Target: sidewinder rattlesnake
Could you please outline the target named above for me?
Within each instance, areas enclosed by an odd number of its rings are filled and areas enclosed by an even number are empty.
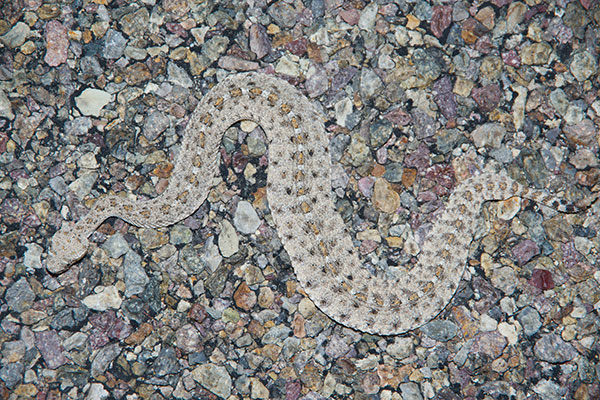
[[[138,227],[154,228],[172,225],[194,213],[205,200],[219,166],[219,148],[223,134],[228,127],[241,120],[252,120],[262,126],[267,136],[269,155],[267,197],[278,233],[290,258],[298,280],[314,303],[331,318],[344,325],[361,331],[385,335],[397,334],[418,328],[438,315],[452,299],[463,273],[479,210],[483,202],[519,196],[543,203],[563,212],[573,212],[575,208],[543,192],[529,189],[503,175],[484,173],[470,178],[457,186],[422,247],[417,264],[411,269],[393,279],[371,273],[360,265],[360,259],[341,217],[336,211],[330,181],[329,141],[320,114],[304,95],[285,81],[265,74],[246,73],[229,76],[213,88],[201,101],[193,113],[185,130],[180,152],[167,188],[156,198],[144,202],[111,195],[100,198],[87,215],[75,223],[66,221],[52,239],[52,246],[47,259],[47,269],[54,274],[62,272],[85,255],[88,248],[88,238],[106,218],[116,216]]]

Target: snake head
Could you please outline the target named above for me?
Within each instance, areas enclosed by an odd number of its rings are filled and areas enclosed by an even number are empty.
[[[46,262],[46,267],[49,272],[55,274],[62,273],[71,265],[84,257],[87,252],[89,244],[88,240],[84,237],[76,232],[75,225],[72,221],[63,225],[59,231],[55,233],[51,241],[52,243]]]

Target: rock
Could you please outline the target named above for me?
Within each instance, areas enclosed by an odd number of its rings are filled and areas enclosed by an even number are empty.
[[[137,294],[141,294],[145,289],[146,285],[149,283],[149,279],[144,269],[141,264],[141,257],[135,252],[130,250],[125,255],[123,263],[123,271],[125,286],[125,297],[130,297]]]
[[[198,331],[194,326],[190,324],[186,324],[177,330],[175,334],[176,338],[176,346],[186,352],[190,353],[198,350],[200,345],[200,335]]]
[[[153,363],[151,368],[158,377],[162,377],[166,375],[176,374],[181,370],[181,366],[178,359],[177,355],[175,351],[172,347],[165,346],[161,350]]]
[[[366,69],[362,69],[360,83],[359,87],[361,95],[366,98],[370,98],[380,91],[383,85],[383,83],[377,74],[373,70],[365,68]]]
[[[250,27],[249,34],[249,42],[250,50],[254,52],[259,60],[271,52],[271,43],[265,28],[259,24],[254,24]]]
[[[112,96],[108,93],[102,90],[88,88],[83,91],[79,96],[75,98],[75,102],[78,108],[83,115],[89,115],[99,117],[101,109],[105,106],[111,101]]]
[[[403,359],[410,356],[413,352],[414,346],[411,338],[407,337],[397,337],[392,344],[388,345],[386,349],[386,352],[396,359]]]
[[[506,19],[506,26],[507,32],[516,32],[515,28],[524,20],[525,14],[527,10],[527,6],[520,2],[512,2],[508,8]]]
[[[38,269],[42,268],[41,256],[44,249],[36,243],[26,243],[27,250],[24,255],[23,264],[28,268]]]
[[[503,94],[498,84],[491,84],[478,88],[474,88],[471,93],[473,98],[483,112],[489,112],[494,110],[499,104],[503,98]]]
[[[114,258],[118,258],[130,251],[130,248],[127,242],[124,238],[122,234],[118,232],[111,236],[102,244],[102,248],[108,253],[109,257]]]
[[[0,41],[6,46],[12,49],[16,48],[24,44],[27,39],[30,35],[30,28],[26,23],[22,22],[17,22],[13,28],[1,37],[0,35]]]
[[[12,104],[3,90],[0,90],[0,117],[9,119],[10,120],[14,119],[15,116],[12,110]]]
[[[423,398],[419,388],[418,384],[414,382],[410,382],[408,383],[404,383],[400,384],[400,389],[403,400],[423,400]]]
[[[200,366],[193,370],[191,374],[194,380],[212,393],[226,400],[230,396],[232,384],[230,375],[225,367],[215,365],[211,363],[200,365]]]
[[[523,46],[520,53],[520,57],[523,64],[528,65],[545,65],[548,61],[550,55],[552,51],[552,47],[548,43],[542,42],[544,43],[534,43]]]
[[[557,383],[546,379],[542,379],[533,387],[533,391],[540,396],[541,399],[546,400],[559,400],[563,399],[568,390],[566,387],[562,387]]]
[[[517,287],[518,282],[518,278],[513,268],[508,266],[504,266],[493,270],[491,281],[493,286],[503,291],[507,295],[511,295]]]
[[[452,21],[452,6],[447,5],[443,6],[434,6],[431,19],[430,26],[433,33],[437,38],[441,38],[443,36],[444,32],[450,25]]]
[[[474,145],[478,148],[486,147],[499,148],[506,133],[506,129],[503,125],[496,123],[486,123],[475,128],[471,135]]]
[[[370,135],[370,140],[372,148],[378,148],[385,144],[388,140],[392,134],[393,128],[392,124],[388,120],[382,119],[384,120],[379,120],[374,123],[369,127]]]
[[[272,344],[278,344],[284,341],[290,334],[292,330],[288,327],[283,325],[277,325],[270,328],[262,338],[263,345]]]
[[[99,350],[93,360],[91,364],[91,370],[90,372],[92,377],[96,377],[104,373],[109,366],[112,361],[121,353],[121,348],[119,343],[114,343],[106,346]]]
[[[5,384],[8,389],[11,389],[15,387],[22,381],[23,377],[24,367],[20,361],[16,363],[11,363],[4,365],[0,368],[0,378]],[[5,395],[8,396],[8,393]]]
[[[419,108],[414,108],[411,112],[412,121],[414,125],[415,129],[416,137],[419,139],[424,139],[432,136],[435,134],[436,126],[434,119],[423,110]]]
[[[46,53],[44,60],[50,67],[55,67],[67,61],[69,42],[66,28],[57,20],[51,20],[45,25],[44,33],[46,44]]]
[[[567,138],[571,143],[589,147],[594,145],[597,139],[597,131],[595,126],[593,122],[589,119],[585,119],[576,125],[568,126],[563,129],[565,133]]]
[[[226,258],[230,257],[239,251],[239,241],[236,230],[230,222],[224,219],[221,223],[221,231],[218,238],[218,245],[222,256]]]
[[[542,325],[540,315],[536,309],[528,306],[520,312],[517,317],[523,328],[524,333],[528,336],[534,335],[539,330]]]
[[[527,239],[522,241],[518,244],[512,248],[512,252],[513,256],[517,259],[519,265],[522,266],[530,260],[536,255],[540,254],[540,250],[536,243],[529,239]]]
[[[83,303],[89,308],[93,310],[100,311],[105,311],[110,308],[117,309],[121,306],[122,300],[116,287],[114,286],[105,286],[101,292],[96,294],[90,295],[84,298]]]
[[[345,342],[343,338],[342,338],[337,335],[334,335],[329,338],[329,340],[325,348],[325,354],[331,358],[336,359],[347,354],[350,350],[350,346]]]
[[[251,290],[245,282],[242,282],[238,287],[234,293],[234,299],[236,306],[246,311],[250,311],[255,304],[256,304],[257,298],[256,294]]]
[[[446,320],[441,320],[435,319],[420,328],[423,333],[429,337],[435,340],[445,342],[455,337],[458,332],[458,327],[452,321]]]
[[[530,284],[537,288],[541,290],[548,290],[554,288],[554,283],[552,275],[549,271],[542,269],[534,269],[532,272],[532,277],[530,280]]]
[[[21,277],[18,281],[14,283],[11,287],[6,290],[5,296],[5,300],[10,310],[11,310],[17,313],[21,313],[31,307],[36,296],[34,293],[25,277]]]
[[[176,64],[174,62],[170,61],[167,66],[168,81],[176,85],[186,88],[190,88],[193,86],[193,82],[185,70],[180,67]]]
[[[375,25],[378,10],[378,6],[376,2],[370,2],[362,11],[358,21],[358,26],[362,29],[368,31],[372,31]]]
[[[170,243],[176,245],[183,245],[191,242],[193,238],[193,233],[191,229],[186,226],[182,224],[177,224],[170,229],[169,240]]]
[[[150,141],[156,140],[155,139],[170,126],[170,121],[168,117],[162,112],[157,110],[153,110],[147,117],[144,123],[143,130],[143,135]]]
[[[269,399],[269,395],[270,393],[269,391],[259,379],[255,378],[251,378],[251,398],[254,399]]]
[[[586,51],[575,54],[573,57],[570,66],[570,70],[574,77],[580,82],[584,81],[590,77],[591,75],[596,73],[598,64],[596,58]]]
[[[400,205],[400,197],[397,192],[392,189],[390,183],[385,180],[381,178],[377,178],[375,182],[374,187],[373,198],[372,198],[374,207],[386,213],[390,214],[396,211]]]
[[[65,364],[67,360],[64,354],[64,351],[60,343],[60,339],[57,333],[51,330],[35,332],[35,344],[43,358],[48,368],[55,369]]]
[[[236,228],[239,232],[246,234],[251,234],[256,232],[260,225],[261,221],[252,205],[246,201],[240,201],[237,206],[234,216],[234,220],[233,221]]]
[[[296,23],[298,17],[298,13],[295,8],[291,5],[284,1],[281,0],[274,3],[270,6],[268,10],[268,14],[272,17],[276,24],[284,27],[289,28],[293,27]]]
[[[556,334],[545,334],[534,344],[534,354],[540,359],[552,363],[564,363],[572,360],[579,354],[571,344],[564,342],[560,336]]]
[[[105,399],[109,397],[109,392],[105,390],[103,385],[100,383],[92,383],[89,388],[89,389],[85,398],[85,400],[101,400]]]
[[[103,54],[105,58],[112,59],[117,59],[122,56],[127,44],[127,41],[121,33],[112,29],[109,29],[106,34],[104,38],[104,49]]]

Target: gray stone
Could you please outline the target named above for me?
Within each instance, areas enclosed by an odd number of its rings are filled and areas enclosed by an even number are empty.
[[[98,376],[104,373],[111,363],[121,352],[120,343],[112,343],[99,350],[92,362],[91,367],[91,373],[92,377]]]
[[[567,387],[562,387],[557,383],[549,380],[543,379],[538,382],[533,388],[533,391],[539,395],[542,400],[560,400],[565,398],[564,396],[567,392]]]
[[[0,117],[6,118],[10,120],[12,120],[15,116],[12,110],[12,104],[3,90],[0,90]]]
[[[267,344],[275,344],[283,342],[290,334],[292,330],[288,327],[283,325],[277,325],[269,329],[265,334],[262,339],[262,343],[266,345]]]
[[[575,54],[572,59],[570,66],[570,70],[574,77],[579,81],[584,81],[597,71],[597,62],[596,57],[586,51]]]
[[[574,347],[570,344],[565,342],[561,337],[555,334],[548,334],[541,337],[536,343],[534,347],[534,353],[538,358],[551,363],[563,363],[571,360],[576,357],[578,353]]]
[[[118,258],[127,253],[130,249],[129,245],[121,233],[116,233],[110,236],[103,244],[101,247],[107,252],[109,257],[114,258]]]
[[[478,126],[471,134],[474,145],[478,148],[486,147],[499,148],[506,133],[506,129],[503,125],[496,123],[486,123],[486,124]]]
[[[272,17],[276,24],[287,28],[291,28],[296,24],[297,18],[298,13],[294,7],[286,2],[281,0],[274,3],[270,6],[268,10],[268,14]]]
[[[383,177],[389,182],[396,183],[401,182],[402,177],[403,173],[403,168],[401,163],[390,163],[385,166],[385,171]]]
[[[42,247],[35,243],[26,243],[27,250],[24,255],[23,264],[24,262],[25,267],[29,268],[38,269],[42,267],[41,258],[43,251]]]
[[[143,134],[148,140],[152,141],[156,139],[162,132],[170,126],[170,120],[165,114],[157,110],[153,110],[147,117],[144,123],[143,130]]]
[[[78,199],[82,200],[84,198],[90,193],[92,188],[96,182],[98,177],[98,173],[94,172],[85,172],[80,174],[80,176],[68,186],[70,191],[74,192]]]
[[[169,238],[170,243],[177,245],[186,244],[191,242],[193,237],[193,233],[191,229],[186,226],[182,224],[177,224],[171,228],[170,233],[170,240]]]
[[[65,133],[69,135],[78,136],[82,136],[87,134],[92,127],[92,121],[90,117],[78,117],[71,120],[65,122]]]
[[[180,67],[176,64],[174,62],[170,61],[167,66],[168,81],[174,84],[185,88],[189,88],[193,86],[193,81],[184,69]]]
[[[458,331],[458,327],[452,321],[446,320],[437,320],[437,319],[428,323],[420,328],[422,332],[429,337],[435,340],[445,342],[455,337]]]
[[[258,215],[253,207],[249,202],[245,201],[240,201],[237,206],[234,216],[234,220],[233,221],[236,228],[239,232],[246,234],[251,234],[256,232],[261,223],[261,221]]]
[[[375,25],[378,10],[378,6],[376,2],[370,2],[362,11],[358,23],[359,28],[364,29],[362,30],[372,31]]]
[[[411,355],[413,351],[414,346],[411,337],[397,337],[395,341],[386,348],[386,352],[396,359],[403,359]]]
[[[149,279],[144,269],[141,264],[141,258],[135,251],[128,251],[125,256],[123,264],[124,280],[126,289],[124,294],[126,298],[134,295],[142,293],[149,281]]]
[[[192,371],[192,377],[197,382],[212,393],[224,399],[230,397],[232,384],[231,378],[226,368],[209,363],[207,364],[201,365]]]
[[[423,400],[418,384],[413,382],[405,383],[400,385],[400,388],[403,400]]]
[[[236,232],[234,228],[229,221],[223,220],[221,223],[221,231],[218,238],[218,245],[222,256],[226,258],[230,257],[239,251],[239,240]]]
[[[172,347],[163,347],[152,365],[152,369],[157,376],[160,377],[177,373],[181,370],[181,366],[178,360],[177,355],[175,351]]]
[[[18,281],[14,283],[11,287],[6,290],[5,300],[8,305],[9,309],[15,312],[20,313],[30,308],[35,298],[35,295],[28,282],[25,277],[21,277]]]
[[[385,144],[391,136],[393,130],[393,126],[389,121],[384,119],[380,119],[372,124],[369,129],[370,135],[370,143],[373,148],[378,148]]]
[[[521,311],[517,317],[523,328],[524,333],[528,336],[535,334],[539,330],[542,325],[542,321],[538,312],[535,308],[531,307],[527,307]]]
[[[329,340],[325,348],[325,354],[334,359],[338,358],[346,354],[350,349],[347,343],[342,338],[337,335],[333,335]]]
[[[372,70],[366,68],[362,70],[360,80],[360,89],[361,95],[367,98],[371,97],[377,93],[382,88],[383,84],[381,80],[377,74]]]
[[[22,381],[23,377],[24,368],[23,363],[17,362],[7,364],[0,368],[0,378],[6,385],[7,389],[12,389],[16,386]]]
[[[229,43],[229,39],[223,36],[215,36],[205,42],[202,49],[202,54],[212,61],[215,61],[219,58],[221,54],[225,52],[227,48]]]
[[[503,291],[507,295],[511,295],[514,291],[518,283],[518,279],[514,269],[508,266],[507,266],[494,269],[492,274],[491,281],[493,286]]]
[[[30,35],[30,28],[26,23],[22,22],[18,22],[12,29],[2,36],[0,36],[0,41],[6,46],[13,49],[22,45]]]
[[[104,51],[103,53],[105,58],[112,59],[117,59],[122,56],[127,44],[127,41],[123,35],[119,32],[109,28],[105,36],[105,40]]]

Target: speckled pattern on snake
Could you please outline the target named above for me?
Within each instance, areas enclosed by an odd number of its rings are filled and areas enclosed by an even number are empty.
[[[47,261],[47,269],[53,273],[60,273],[87,254],[88,237],[106,219],[112,216],[118,217],[136,226],[151,228],[169,226],[193,214],[206,199],[214,177],[219,171],[219,148],[223,134],[229,126],[242,120],[252,120],[262,126],[267,136],[269,159],[267,185],[267,198],[278,233],[292,262],[297,278],[312,301],[327,315],[341,324],[365,332],[387,335],[402,333],[419,327],[438,315],[452,299],[463,273],[481,205],[485,200],[501,200],[516,196],[528,198],[565,212],[574,211],[563,202],[542,192],[529,189],[503,175],[484,173],[467,179],[456,187],[422,247],[416,265],[391,279],[388,274],[374,274],[362,266],[356,249],[340,215],[336,212],[330,180],[329,140],[320,114],[304,95],[285,81],[265,74],[248,73],[231,75],[215,86],[200,102],[186,127],[181,149],[167,188],[162,194],[152,200],[136,201],[124,197],[107,196],[100,198],[86,216],[76,223],[67,221],[54,236]]]

